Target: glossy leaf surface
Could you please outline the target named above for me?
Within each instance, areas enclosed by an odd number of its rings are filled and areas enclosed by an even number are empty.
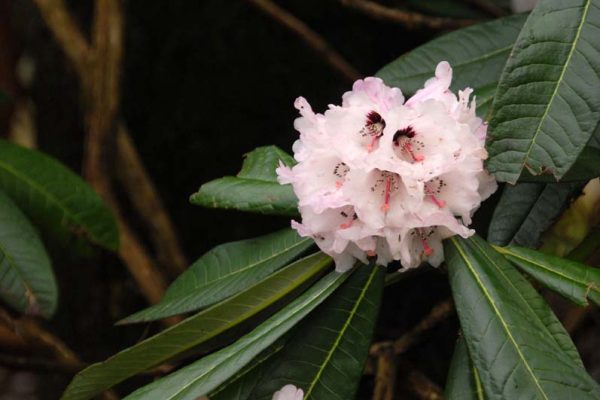
[[[568,205],[569,200],[579,193],[582,185],[577,183],[554,183],[550,184],[538,183],[519,183],[514,186],[506,185],[504,189],[499,202],[494,211],[492,219],[488,228],[488,240],[493,244],[504,245],[513,244],[535,248],[540,245],[540,237],[560,215]]]
[[[47,318],[53,315],[57,305],[58,291],[50,260],[43,245],[38,236],[37,232],[26,217],[19,209],[4,193],[0,192],[0,298],[20,313],[31,315],[41,315]]]
[[[248,334],[233,344],[219,351],[209,355],[157,381],[138,390],[125,398],[129,400],[163,400],[167,399],[176,400],[196,400],[201,396],[206,395],[240,371],[257,356],[274,343],[304,318],[330,295],[350,275],[332,272],[314,285],[302,295]]]
[[[502,75],[492,107],[489,134],[490,139],[488,169],[501,181],[516,183],[525,167],[533,176],[548,173],[559,179],[569,170],[592,135],[600,119],[600,57],[600,47],[597,40],[600,35],[600,0],[546,0],[540,2],[530,15],[520,34]]]
[[[600,305],[600,269],[592,267],[570,260],[550,255],[531,249],[513,246],[498,249],[504,256],[518,267],[544,285],[578,304],[583,306],[588,305],[588,299],[592,300],[595,304]]]
[[[64,400],[81,399],[88,399],[124,380],[129,377],[181,355],[236,326],[270,307],[287,295],[299,289],[322,273],[331,263],[331,259],[321,253],[316,253],[282,269],[251,288],[209,308],[115,355],[103,362],[92,365],[76,375],[63,396]]]
[[[405,96],[409,96],[424,85],[425,81],[433,76],[437,64],[441,61],[448,61],[453,68],[453,80],[451,88],[454,92],[469,87],[474,88],[477,99],[477,108],[479,116],[484,116],[494,94],[503,68],[512,47],[526,18],[523,14],[500,19],[490,22],[476,25],[452,32],[435,39],[400,57],[380,70],[376,75],[383,79],[389,85],[399,87]]]
[[[48,238],[61,240],[68,243],[74,236],[83,238],[111,250],[118,249],[118,232],[116,223],[112,213],[88,184],[53,158],[36,151],[28,149],[0,140],[0,187]]]
[[[562,398],[597,399],[600,394],[600,389],[571,352],[572,343],[565,336],[557,337],[558,322],[543,299],[509,262],[484,241],[476,236],[466,240],[455,236],[446,242],[445,253],[449,269],[450,281],[461,325],[472,360],[480,375],[486,398],[494,399],[525,398],[558,399]]]
[[[470,358],[465,340],[462,335],[457,342],[451,362],[448,374],[444,396],[445,400],[484,400],[485,398],[479,375]]]
[[[131,316],[120,322],[127,323],[149,321],[204,308],[250,287],[291,261],[309,248],[313,243],[311,239],[302,238],[293,230],[287,229],[281,231],[256,238],[219,245],[205,254],[193,264],[171,284],[160,303]]]
[[[357,270],[335,293],[298,327],[297,332],[269,365],[268,369],[249,398],[260,400],[270,400],[273,393],[288,383],[304,390],[304,400],[332,399],[344,400],[353,398],[361,378],[377,317],[383,286],[384,270],[380,267],[359,266]]]
[[[193,204],[211,208],[233,209],[262,214],[288,215],[293,216],[298,214],[297,207],[297,199],[290,185],[281,185],[277,182],[275,170],[281,161],[289,167],[295,163],[292,157],[275,146],[267,146],[258,148],[247,155],[239,174],[234,177],[229,176],[214,180],[201,186],[198,192],[192,195],[190,200]]]

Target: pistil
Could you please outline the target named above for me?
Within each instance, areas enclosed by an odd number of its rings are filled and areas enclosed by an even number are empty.
[[[389,211],[390,205],[389,207],[390,194],[391,190],[392,178],[391,176],[387,176],[386,179],[385,184],[384,203],[382,207],[382,210],[387,213]]]

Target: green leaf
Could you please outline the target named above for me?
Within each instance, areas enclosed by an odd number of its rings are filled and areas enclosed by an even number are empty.
[[[474,366],[470,358],[464,337],[460,336],[456,344],[453,357],[452,358],[448,374],[444,397],[447,400],[484,400],[485,398],[478,371]]]
[[[113,215],[100,198],[81,178],[47,155],[0,140],[0,188],[14,201],[36,226],[40,228],[45,237],[66,243],[70,243],[74,236],[81,237],[110,250],[117,250],[119,241],[117,226]]]
[[[586,182],[599,176],[600,176],[600,149],[592,146],[585,146],[574,164],[565,174],[561,179],[560,182]],[[526,168],[519,179],[519,182],[546,182],[553,183],[557,180],[551,175],[544,174],[538,175],[532,175]]]
[[[495,248],[518,267],[544,285],[576,303],[583,306],[588,305],[588,298],[600,306],[600,269],[592,267],[573,261],[550,255],[534,250],[521,247],[511,246],[506,248],[499,247]]]
[[[535,398],[546,399],[597,399],[600,395],[600,389],[595,381],[587,374],[582,365],[572,352],[572,344],[564,331],[559,328],[559,323],[543,299],[518,271],[500,254],[495,251],[484,241],[476,236],[466,240],[455,236],[446,241],[445,252],[449,270],[450,282],[461,325],[472,360],[479,373],[486,396],[492,399]]]
[[[288,342],[275,361],[271,361],[269,368],[249,398],[260,400],[270,400],[274,392],[289,383],[304,390],[305,400],[334,399],[344,400],[352,399],[358,387],[368,352],[377,318],[383,287],[384,269],[380,267],[361,266],[334,294],[297,328],[297,332]]]
[[[281,185],[277,182],[275,170],[281,161],[288,166],[292,166],[295,162],[293,158],[275,146],[267,146],[258,148],[247,155],[240,172],[236,177],[229,176],[214,180],[201,186],[198,192],[192,195],[190,200],[193,204],[210,208],[235,209],[254,213],[293,216],[297,215],[297,199],[290,185]]]
[[[13,308],[21,313],[33,315],[41,315],[47,318],[53,315],[57,305],[58,291],[50,260],[42,243],[39,238],[37,233],[26,217],[19,209],[4,193],[0,192],[0,298]]]
[[[448,61],[453,68],[453,80],[451,88],[454,92],[469,87],[474,89],[477,97],[478,115],[485,115],[486,105],[494,95],[502,70],[526,17],[522,15],[517,15],[496,20],[491,22],[475,25],[452,32],[431,41],[400,57],[380,70],[376,75],[381,78],[389,85],[399,87],[406,96],[414,94],[419,88],[423,87],[425,81],[433,76],[437,64],[441,61]]]
[[[253,391],[259,382],[269,369],[270,364],[284,348],[286,342],[285,338],[290,335],[288,334],[266,349],[243,368],[213,391],[208,396],[210,400],[248,400],[251,396]]]
[[[488,230],[488,240],[495,244],[503,246],[510,244],[515,244],[528,247],[539,247],[541,236],[563,212],[572,198],[579,193],[582,185],[577,183],[555,183],[551,184],[537,183],[520,183],[514,186],[506,185],[499,202],[495,209]]]
[[[331,259],[322,253],[315,253],[280,270],[253,287],[209,308],[158,334],[122,351],[103,362],[92,365],[81,372],[73,379],[63,396],[63,400],[88,399],[132,376],[183,354],[266,310],[285,297],[305,286],[321,274],[331,263]]]
[[[487,166],[498,180],[514,183],[518,180],[523,169],[527,168],[533,176],[549,172],[558,180],[569,170],[592,135],[600,119],[600,54],[600,48],[596,44],[600,29],[596,22],[600,20],[600,0],[546,0],[540,2],[530,15],[520,34],[502,75],[492,107],[492,117],[488,136],[491,140],[488,148],[490,156]]]
[[[312,239],[302,238],[293,230],[287,229],[257,238],[219,245],[205,254],[173,282],[166,292],[160,303],[137,313],[121,321],[121,323],[130,323],[155,320],[204,308],[250,287],[282,267],[308,249],[313,243]]]
[[[205,357],[181,369],[138,390],[125,398],[129,400],[143,399],[148,400],[195,400],[201,396],[207,394],[232,377],[292,328],[321,303],[348,277],[349,273],[342,274],[331,272],[294,301],[248,334],[233,344],[219,351]]]

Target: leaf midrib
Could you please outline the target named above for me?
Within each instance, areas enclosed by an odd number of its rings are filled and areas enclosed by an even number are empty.
[[[526,165],[531,152],[543,125],[551,107],[556,97],[558,90],[561,85],[568,66],[571,62],[572,57],[576,48],[584,25],[586,21],[591,0],[587,0],[584,9],[583,14],[570,50],[566,60],[549,101],[539,122],[533,137],[523,159],[521,166],[521,172]],[[535,175],[534,170],[531,174]]]
[[[325,292],[329,289],[331,285],[328,285],[321,290],[317,293],[315,293],[311,299],[302,304],[302,306],[297,308],[293,311],[285,318],[279,321],[273,328],[274,329],[278,327],[293,317],[304,309],[308,307],[318,298]],[[212,372],[216,368],[220,365],[215,365],[196,378],[191,380],[188,384],[179,389],[179,391],[175,393],[171,396],[164,400],[171,400],[187,389],[205,376]],[[222,364],[226,362],[232,358],[235,353],[231,353],[220,363]],[[258,340],[260,337],[254,339],[244,347],[247,348]],[[335,281],[331,283],[333,285]]]
[[[481,281],[473,266],[466,255],[461,246],[456,239],[453,237],[450,239],[458,251],[461,257],[469,269],[488,302],[489,302],[502,326],[525,367],[539,391],[543,396],[545,400],[549,400],[539,383],[531,368],[511,333],[505,320],[490,295],[485,286]]]
[[[521,291],[515,286],[512,280],[508,278],[502,269],[498,267],[496,263],[489,257],[487,253],[479,244],[472,240],[472,244],[479,249],[483,256],[494,266],[497,271],[507,283],[511,286],[521,299],[527,306],[533,315],[536,315],[539,321],[544,328],[547,334],[552,338],[559,348],[564,348],[559,342],[555,335],[541,319],[538,314],[533,308],[528,300],[523,296]]]
[[[339,332],[333,345],[328,352],[324,361],[321,365],[315,377],[308,388],[304,398],[308,399],[320,378],[326,366],[330,361],[333,354],[339,345],[342,338],[356,314],[356,311],[364,299],[365,295],[378,271],[378,267],[374,267],[356,302],[351,311],[343,326]]]
[[[286,247],[285,249],[266,258],[248,265],[243,268],[222,276],[214,280],[199,286],[195,286],[192,290],[198,290],[205,287],[210,286],[224,279],[234,276],[238,274],[246,271],[257,266],[268,262],[273,259],[282,255],[286,252],[291,251],[296,248],[312,239],[306,238],[289,247]],[[178,296],[174,299],[187,297],[187,295],[183,296]]]
[[[16,263],[14,259],[6,250],[1,241],[0,243],[0,253],[4,254],[4,255],[7,260],[9,265],[15,272],[26,291],[27,292],[31,293],[32,296],[37,299],[38,295],[34,291],[27,280],[23,276]],[[26,297],[26,302],[29,308],[29,301]]]
[[[589,287],[589,282],[581,281],[571,276],[565,274],[559,271],[538,263],[531,259],[514,252],[507,248],[498,247],[497,250],[512,257],[519,259],[527,263],[533,264],[541,269],[548,271],[566,279],[566,280],[571,281],[580,285],[587,288],[590,287],[591,290],[600,293],[600,289],[594,286]]]
[[[96,243],[101,243],[97,238],[95,233],[89,230],[86,226],[76,215],[71,213],[69,209],[64,206],[61,202],[43,187],[36,182],[25,175],[15,170],[9,165],[0,160],[0,167],[17,178],[23,181],[36,190],[51,203],[53,203],[63,214],[63,216],[75,222],[77,226],[83,229],[83,231],[90,235]]]

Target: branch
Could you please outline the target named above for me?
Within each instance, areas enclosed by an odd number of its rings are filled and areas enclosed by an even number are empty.
[[[429,16],[414,12],[391,8],[369,0],[340,0],[341,4],[347,7],[355,9],[377,20],[400,23],[409,29],[423,28],[438,29],[444,30],[447,29],[456,29],[468,26],[481,21],[466,19],[459,19],[440,17]]]
[[[90,50],[86,40],[75,22],[68,13],[67,8],[63,0],[34,0],[43,18],[46,22],[52,33],[60,45],[69,60],[74,66],[80,76],[84,76],[87,70],[90,59]]]
[[[84,38],[62,0],[35,0],[47,24],[69,59],[76,67],[87,102],[86,118],[89,130],[86,142],[84,165],[84,172],[90,182],[111,207],[118,221],[121,244],[119,255],[139,286],[141,291],[150,303],[156,303],[161,298],[166,286],[164,279],[147,251],[123,217],[118,203],[113,194],[108,172],[105,168],[106,153],[111,144],[111,134],[115,129],[115,118],[119,103],[119,79],[122,50],[123,21],[119,2],[114,0],[97,0],[93,28],[93,48]],[[149,226],[154,235],[158,254],[162,254],[162,246],[157,243],[168,243],[163,259],[174,258],[170,265],[186,263],[180,251],[179,256],[173,256],[175,248],[179,249],[175,235],[169,236],[174,229],[162,229],[167,224],[172,228],[172,224],[160,201],[155,190],[152,196],[145,198],[147,202],[152,204],[153,214],[142,215],[143,219]],[[139,186],[154,188],[140,161],[131,163],[127,172],[139,179]],[[128,148],[119,150],[117,154],[135,155],[137,161],[140,159],[129,137],[119,140],[117,136],[117,145],[129,144]],[[134,203],[138,202],[137,194],[125,184],[125,188]],[[161,230],[155,229],[153,218],[157,215],[161,218]],[[122,130],[124,136],[128,136],[127,130]]]
[[[54,356],[53,363],[70,368],[75,372],[75,368],[84,366],[76,353],[72,350],[60,339],[40,326],[35,320],[27,317],[20,319],[13,319],[8,312],[0,308],[0,326],[4,326],[14,337],[32,347],[46,350]],[[105,400],[114,400],[119,398],[111,391],[107,391],[102,394],[101,398]],[[0,359],[0,364],[4,362],[10,362],[9,355]],[[16,357],[11,359],[15,363],[23,363],[23,360]],[[17,365],[12,366],[17,367]]]
[[[404,382],[409,391],[413,393],[418,399],[425,400],[443,400],[443,392],[441,388],[424,374],[406,361],[401,364],[402,371],[407,373],[401,375],[405,376]]]
[[[180,246],[175,229],[161,201],[160,196],[147,172],[125,125],[119,122],[117,129],[117,149],[116,162],[119,173],[117,177],[120,181],[122,186],[127,189],[135,209],[147,223],[158,259],[159,263],[169,269],[175,277],[188,267],[188,262]]]
[[[395,356],[391,348],[390,348],[380,354],[377,361],[377,366],[375,378],[375,388],[374,388],[372,400],[394,400],[397,372],[397,366]]]
[[[392,348],[395,354],[399,355],[405,352],[415,344],[421,340],[424,333],[432,329],[445,319],[454,314],[455,310],[454,309],[452,299],[448,299],[436,305],[418,324],[395,341],[389,341],[379,342],[372,345],[370,351],[370,355],[377,356],[391,348]]]
[[[289,12],[283,9],[273,2],[269,0],[247,0],[282,25],[294,33],[316,52],[335,70],[347,79],[353,81],[360,79],[362,75],[347,61],[322,37],[302,21]]]

